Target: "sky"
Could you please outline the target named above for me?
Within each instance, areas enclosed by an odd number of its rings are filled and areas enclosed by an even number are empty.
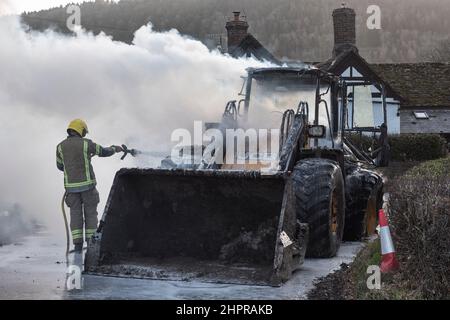
[[[0,15],[9,14],[19,14],[25,11],[36,11],[60,6],[61,5],[65,5],[69,3],[80,3],[86,1],[94,1],[92,0],[47,0],[0,0]]]

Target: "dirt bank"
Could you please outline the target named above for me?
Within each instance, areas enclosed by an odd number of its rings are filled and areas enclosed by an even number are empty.
[[[366,282],[366,274],[367,266],[374,264],[378,266],[380,258],[379,252],[380,248],[378,239],[374,239],[368,243],[365,248],[361,250],[355,259],[351,264],[342,263],[339,270],[324,277],[319,279],[315,284],[315,288],[308,293],[307,298],[313,300],[342,300],[365,299],[369,298],[370,290],[367,289]]]

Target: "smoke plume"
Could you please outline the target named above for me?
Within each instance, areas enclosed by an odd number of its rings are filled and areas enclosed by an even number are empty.
[[[51,31],[38,33],[27,30],[16,17],[2,17],[0,21],[0,38],[2,42],[0,52],[0,141],[2,152],[0,163],[0,203],[17,203],[25,212],[58,229],[63,230],[59,203],[63,193],[63,176],[56,168],[56,145],[65,138],[67,125],[72,118],[82,118],[87,121],[90,133],[87,137],[104,146],[124,143],[136,148],[153,151],[170,151],[170,133],[177,128],[191,128],[194,120],[218,121],[227,101],[236,98],[242,84],[240,76],[245,75],[246,67],[263,65],[252,59],[235,59],[207,49],[201,42],[179,34],[176,30],[160,33],[153,31],[151,25],[144,26],[137,31],[132,45],[116,42],[103,34],[97,36],[84,32],[78,32],[76,36],[64,36]],[[131,158],[121,162],[118,155],[112,158],[92,160],[101,196],[100,215],[116,170],[124,166],[131,167],[136,165]]]
[[[8,14],[12,12],[13,10],[13,8],[9,0],[0,0],[0,15]]]

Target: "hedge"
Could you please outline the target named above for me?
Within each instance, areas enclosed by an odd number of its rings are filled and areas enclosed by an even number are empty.
[[[391,155],[393,160],[414,160],[416,161],[437,159],[446,156],[447,152],[445,139],[439,135],[435,134],[406,134],[404,135],[395,135],[390,137],[389,140],[391,147]]]
[[[404,161],[415,161],[432,160],[447,156],[446,140],[438,134],[404,134],[400,135],[389,135],[389,143],[391,147],[391,160]],[[370,148],[375,149],[378,147],[376,141],[373,140],[372,136],[368,136],[355,134],[350,134],[348,137],[354,144],[363,148],[367,152]]]
[[[450,293],[449,289],[450,283],[450,213],[449,209],[450,203],[450,176],[449,172],[450,158],[428,161],[410,170],[402,177],[395,181],[396,188],[390,193],[390,217],[392,225],[394,239],[401,266],[401,273],[404,283],[412,290],[417,292],[421,298],[432,299],[450,299]]]

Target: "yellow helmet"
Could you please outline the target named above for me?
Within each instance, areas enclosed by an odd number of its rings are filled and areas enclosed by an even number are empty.
[[[80,119],[76,119],[72,121],[71,121],[69,125],[67,130],[71,129],[75,131],[83,137],[84,136],[88,133],[88,128],[86,122]]]

